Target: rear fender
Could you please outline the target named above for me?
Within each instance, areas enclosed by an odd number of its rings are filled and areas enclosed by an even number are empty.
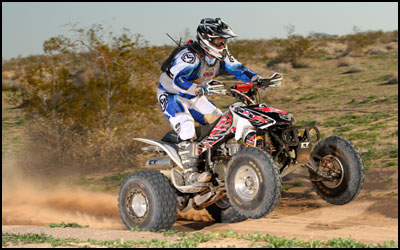
[[[142,138],[133,138],[133,140],[134,140],[157,146],[167,153],[168,156],[182,169],[184,169],[179,156],[177,152],[174,147],[170,144],[169,143],[157,140],[148,139]]]

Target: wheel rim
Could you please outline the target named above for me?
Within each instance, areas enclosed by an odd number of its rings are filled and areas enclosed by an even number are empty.
[[[148,201],[145,195],[142,191],[136,189],[131,191],[130,190],[127,200],[128,200],[127,204],[130,215],[135,219],[141,220],[142,219],[147,215],[148,211]]]
[[[336,188],[342,184],[344,177],[344,169],[342,164],[340,160],[335,156],[331,155],[326,155],[323,159],[320,164],[321,169],[323,170],[325,174],[330,175],[338,176],[340,177],[332,181],[322,181],[322,182],[326,187],[331,188]]]
[[[239,197],[244,200],[249,201],[253,199],[257,195],[259,187],[259,180],[258,176],[256,172],[253,167],[247,166],[241,166],[236,173],[235,178],[235,190]]]

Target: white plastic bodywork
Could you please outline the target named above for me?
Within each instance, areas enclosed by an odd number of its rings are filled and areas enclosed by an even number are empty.
[[[248,130],[250,130],[254,128],[254,126],[246,119],[241,117],[234,112],[234,107],[240,106],[244,106],[246,105],[240,102],[235,102],[237,103],[232,104],[229,108],[233,117],[233,122],[231,128],[236,127],[236,130],[234,139],[237,141],[241,138],[242,138],[244,134],[248,132]],[[229,130],[226,132],[230,132]]]
[[[169,157],[182,169],[184,169],[183,164],[182,166],[181,160],[176,150],[171,146],[168,143],[156,140],[141,138],[133,138],[134,140],[157,146],[161,148],[162,150],[166,152]]]
[[[237,125],[236,127],[235,140],[238,140],[243,137],[244,133],[248,131],[249,129],[253,129],[254,126],[246,119],[241,117],[238,117]]]

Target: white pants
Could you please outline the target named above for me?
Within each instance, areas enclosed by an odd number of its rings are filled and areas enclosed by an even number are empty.
[[[185,98],[180,96],[176,94],[172,94],[158,89],[157,93],[158,101],[163,112],[169,121],[173,129],[175,130],[182,140],[187,140],[193,138],[195,135],[195,126],[194,121],[196,121],[203,125],[207,124],[206,123],[205,116],[206,114],[221,116],[222,112],[205,96],[197,97],[190,99]]]

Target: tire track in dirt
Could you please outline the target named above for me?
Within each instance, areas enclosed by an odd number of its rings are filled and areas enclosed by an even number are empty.
[[[300,169],[291,174],[284,182],[289,184],[302,179],[303,183],[294,187],[282,192],[282,196],[276,208],[266,217],[256,220],[247,220],[236,224],[194,223],[179,221],[174,226],[175,230],[182,231],[198,230],[203,231],[220,231],[233,230],[239,233],[258,233],[282,236],[289,238],[301,238],[306,240],[312,238],[325,241],[340,237],[347,239],[350,235],[353,239],[367,243],[380,243],[393,240],[398,242],[398,170],[396,166],[386,168],[373,168],[366,172],[365,184],[359,196],[353,201],[345,205],[338,206],[330,204],[324,201],[315,193],[307,179],[304,171]],[[391,178],[391,182],[384,181]]]
[[[200,231],[220,231],[233,230],[241,234],[254,233],[268,234],[290,238],[301,238],[307,240],[311,238],[325,241],[337,237],[347,239],[350,235],[353,239],[367,243],[379,243],[392,240],[398,241],[398,196],[386,195],[397,191],[397,167],[390,168],[372,169],[366,173],[365,185],[359,196],[351,203],[340,206],[331,205],[320,199],[312,189],[311,185],[303,175],[294,173],[292,178],[283,182],[289,183],[293,180],[303,180],[302,185],[296,185],[288,190],[282,192],[282,197],[274,211],[266,217],[256,220],[248,220],[234,224],[214,223],[212,219],[206,210],[197,211],[191,210],[186,213],[179,213],[177,222],[173,225],[172,230],[189,232]],[[110,236],[114,235],[118,239],[121,230],[140,235],[144,232],[135,232],[127,231],[119,216],[117,194],[74,189],[50,188],[43,188],[40,183],[29,182],[25,179],[8,178],[5,182],[3,175],[2,206],[2,225],[21,225],[18,230],[24,231],[23,225],[30,225],[45,226],[50,223],[75,222],[81,225],[89,225],[90,229],[106,230]],[[73,238],[78,237],[75,232],[86,234],[84,229],[77,231],[70,228],[65,228],[60,232],[64,232]],[[393,180],[389,183],[383,181],[389,177]],[[12,230],[5,226],[3,232]],[[34,231],[31,226],[26,228]]]

